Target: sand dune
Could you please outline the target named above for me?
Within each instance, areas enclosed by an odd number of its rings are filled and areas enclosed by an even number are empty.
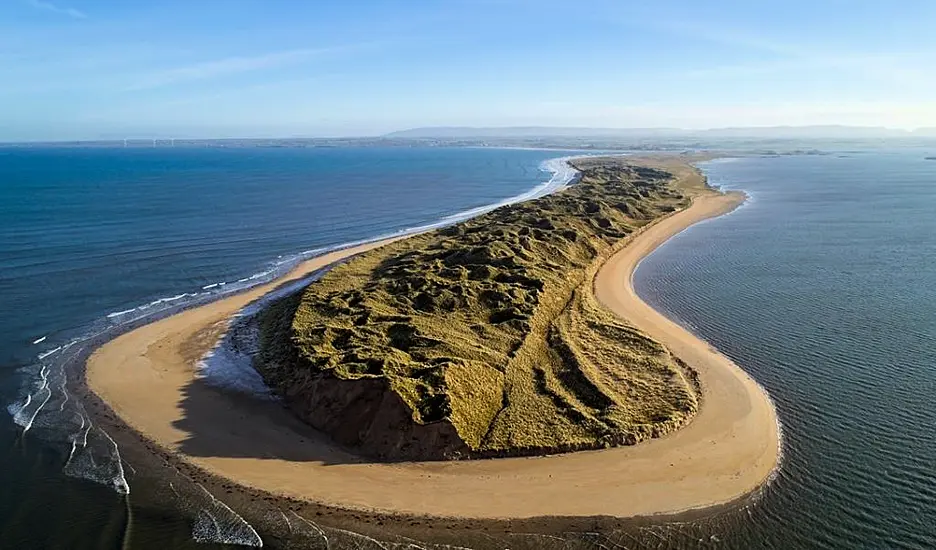
[[[513,518],[605,515],[623,517],[674,512],[732,501],[756,489],[767,479],[777,463],[779,452],[778,429],[774,408],[761,388],[735,364],[708,345],[645,304],[636,295],[629,281],[638,262],[664,241],[694,223],[727,212],[742,202],[742,195],[707,193],[696,197],[691,207],[647,227],[600,269],[595,280],[596,295],[603,304],[666,346],[698,372],[703,394],[702,407],[689,425],[670,435],[634,446],[545,457],[423,463],[370,463],[337,449],[278,405],[220,392],[197,378],[196,361],[213,346],[226,327],[228,319],[247,304],[273,289],[273,284],[175,315],[129,332],[100,347],[87,362],[88,387],[103,399],[128,425],[197,466],[241,484],[278,494],[341,507],[404,514],[469,518]],[[295,279],[339,259],[385,243],[376,243],[336,252],[304,263],[285,279]]]

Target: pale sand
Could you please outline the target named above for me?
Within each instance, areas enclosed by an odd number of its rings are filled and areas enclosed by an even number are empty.
[[[701,409],[689,425],[668,436],[634,446],[545,457],[497,459],[458,462],[385,464],[362,462],[328,444],[275,403],[263,403],[213,390],[195,377],[195,360],[214,344],[232,314],[271,289],[271,285],[181,313],[124,334],[99,348],[87,363],[87,385],[130,426],[192,464],[241,484],[276,494],[343,508],[398,514],[468,518],[524,518],[546,516],[633,516],[672,513],[733,501],[756,490],[770,475],[779,457],[778,426],[773,406],[761,388],[730,360],[638,299],[629,280],[638,262],[667,239],[695,222],[725,213],[744,200],[740,195],[703,194],[687,209],[667,217],[643,231],[599,271],[594,286],[601,302],[665,345],[698,371],[703,392]],[[305,263],[287,277],[294,278],[380,243],[335,252]]]

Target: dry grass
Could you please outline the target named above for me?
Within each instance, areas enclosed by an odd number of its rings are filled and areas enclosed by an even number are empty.
[[[597,304],[591,284],[598,267],[638,228],[689,203],[682,190],[704,184],[695,171],[677,164],[661,166],[670,172],[625,163],[619,159],[575,161],[582,174],[580,183],[562,192],[530,202],[509,206],[454,226],[409,238],[367,253],[337,267],[299,295],[284,300],[262,313],[262,353],[257,365],[263,376],[315,425],[334,425],[315,418],[316,414],[335,414],[334,399],[313,395],[322,379],[379,381],[406,404],[412,424],[450,423],[471,456],[521,454],[629,444],[664,434],[686,423],[699,406],[695,376],[667,350]],[[353,441],[367,454],[373,418]],[[405,458],[438,458],[429,449],[398,453]],[[346,406],[342,414],[356,414]]]

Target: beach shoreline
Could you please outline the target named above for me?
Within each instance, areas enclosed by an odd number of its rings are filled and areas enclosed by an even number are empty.
[[[126,425],[189,467],[295,503],[312,501],[333,510],[366,511],[378,517],[442,517],[472,521],[545,518],[632,517],[667,515],[732,503],[751,494],[768,480],[779,459],[779,429],[772,403],[760,387],[737,366],[709,346],[639,300],[630,281],[640,260],[674,235],[700,221],[726,213],[743,202],[743,195],[710,191],[697,194],[691,206],[647,226],[599,268],[593,284],[600,302],[667,346],[700,373],[703,390],[702,409],[688,425],[670,435],[634,446],[533,458],[514,458],[445,463],[380,464],[365,461],[329,444],[274,403],[248,403],[246,397],[224,393],[199,381],[195,364],[224,332],[232,315],[281,284],[299,279],[335,262],[403,237],[397,237],[329,253],[305,262],[281,280],[180,313],[130,331],[99,347],[88,360],[85,375],[87,388]]]

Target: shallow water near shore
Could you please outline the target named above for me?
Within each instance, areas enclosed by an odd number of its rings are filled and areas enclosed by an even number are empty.
[[[634,277],[641,296],[724,351],[763,383],[777,402],[785,428],[786,454],[780,475],[753,504],[714,512],[692,521],[638,525],[595,532],[465,536],[447,541],[461,546],[531,548],[673,547],[780,548],[933,547],[936,537],[930,518],[936,516],[936,485],[929,470],[936,459],[933,412],[926,405],[936,385],[931,354],[936,343],[934,280],[936,276],[936,165],[922,161],[923,154],[883,151],[849,156],[758,158],[705,164],[711,183],[750,191],[754,200],[730,215],[692,227],[646,259]],[[357,150],[125,151],[26,151],[31,159],[0,157],[4,215],[2,302],[4,338],[2,392],[17,413],[22,402],[18,384],[35,374],[14,372],[91,326],[106,327],[133,319],[142,303],[152,309],[216,289],[278,267],[270,261],[292,261],[296,253],[404,229],[527,192],[549,178],[539,166],[557,153],[536,151],[361,149]],[[19,548],[206,548],[194,539],[253,541],[250,530],[195,485],[183,500],[135,471],[136,456],[112,463],[114,448],[105,436],[73,425],[74,433],[90,438],[93,464],[112,464],[97,483],[64,475],[63,464],[75,466],[68,448],[42,440],[43,432],[56,427],[2,424],[5,496],[0,501],[0,540]],[[295,547],[368,548],[439,548],[370,530],[366,536],[304,522],[286,510],[274,522],[296,531]],[[71,407],[50,392],[43,407]],[[42,175],[38,178],[16,177],[10,166]],[[124,495],[117,478],[129,479],[130,495]]]

